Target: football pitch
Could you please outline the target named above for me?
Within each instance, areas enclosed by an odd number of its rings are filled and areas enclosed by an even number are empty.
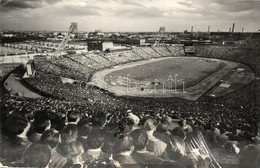
[[[166,58],[162,58],[139,61],[120,65],[99,71],[92,76],[90,84],[103,89],[117,96],[143,97],[158,98],[164,98],[177,97],[191,100],[195,100],[215,86],[220,82],[224,82],[230,74],[234,73],[239,65],[239,63],[216,59],[192,57],[170,57]],[[244,75],[240,75],[242,79]]]

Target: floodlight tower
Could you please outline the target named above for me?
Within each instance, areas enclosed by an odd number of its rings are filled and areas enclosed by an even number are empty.
[[[64,49],[66,46],[70,38],[71,34],[76,32],[78,31],[78,27],[77,23],[73,22],[72,22],[67,33],[66,34],[59,46],[56,50],[54,54],[55,57],[58,57],[59,56],[61,51],[64,50]]]
[[[165,27],[160,27],[159,30],[157,37],[155,41],[154,46],[159,45],[161,38],[165,32]]]

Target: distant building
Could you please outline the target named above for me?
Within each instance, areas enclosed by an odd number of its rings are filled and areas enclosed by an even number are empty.
[[[76,35],[75,33],[75,38],[80,39],[86,39],[87,38],[87,34],[81,33],[77,33]]]
[[[185,55],[189,56],[193,56],[196,55],[196,47],[192,46],[186,46],[184,47]]]
[[[34,61],[37,62],[43,62],[47,61],[47,57],[42,55],[35,55],[34,57]]]
[[[94,51],[98,50],[101,51],[101,47],[102,43],[101,41],[90,41],[87,43],[88,47],[89,52],[90,51]]]
[[[110,49],[114,47],[113,42],[109,42],[95,41],[91,41],[89,42],[88,43],[88,51],[93,51],[97,50],[102,51],[107,51],[105,50]]]
[[[26,65],[26,72],[28,76],[33,76],[33,75],[35,72],[35,67],[34,60],[29,60]]]
[[[114,47],[113,42],[103,42],[102,45],[101,51],[105,51],[113,48]]]
[[[144,46],[146,45],[146,39],[125,39],[121,40],[111,40],[115,43],[118,44],[129,45]]]
[[[101,29],[97,29],[96,28],[95,33],[101,33],[103,31]]]
[[[224,41],[223,40],[222,45],[232,45],[236,44],[235,41]]]
[[[3,34],[3,37],[14,37],[14,34]]]

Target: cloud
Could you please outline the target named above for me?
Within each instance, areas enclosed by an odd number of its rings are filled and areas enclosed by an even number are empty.
[[[20,0],[2,0],[1,3],[1,8],[14,9],[23,9],[32,8],[30,9],[41,7],[41,1],[35,0],[36,1],[32,0],[22,0],[24,1]]]
[[[33,9],[42,7],[45,2],[49,4],[54,4],[63,0],[1,0],[0,3],[0,9],[7,11],[13,10],[24,9]]]
[[[56,8],[52,10],[51,14],[61,15],[66,16],[86,16],[101,15],[100,8],[96,6],[85,5],[83,4],[77,4],[79,5],[69,6],[65,6],[61,8]]]
[[[194,8],[194,7],[193,3],[188,1],[189,2],[184,1],[181,1],[177,3],[179,4],[189,8]]]
[[[241,1],[235,0],[223,1],[219,1],[215,0],[214,4],[215,3],[218,4],[221,8],[223,11],[232,12],[241,12],[251,10],[260,10],[260,1],[253,1],[249,0]]]
[[[127,5],[136,6],[139,7],[144,5],[140,3],[135,1],[131,1],[121,0],[120,1],[122,5]]]
[[[145,17],[144,18],[163,17],[164,15],[164,11],[154,7],[146,8],[140,8],[136,7],[134,8],[129,8],[121,9],[115,12],[115,16],[116,15],[120,17],[124,17],[125,16],[130,17],[141,18]]]
[[[242,26],[248,26],[248,29],[254,30],[259,27],[256,21],[260,15],[260,0],[255,1],[247,0],[0,0],[0,29],[6,28],[19,29],[48,29],[65,30],[71,21],[75,21],[87,29],[94,29],[99,28],[113,31],[124,30],[143,30],[157,30],[160,25],[170,26],[166,30],[183,30],[189,28],[191,24],[195,27],[206,27],[210,25],[220,29],[228,30],[230,24],[235,23]]]
[[[50,4],[54,4],[59,2],[63,0],[42,0],[45,1]]]

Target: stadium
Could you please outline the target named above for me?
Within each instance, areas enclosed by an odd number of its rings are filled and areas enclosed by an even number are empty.
[[[180,136],[173,125],[185,121],[187,125],[193,129],[192,134],[185,129],[185,143],[190,154],[194,154],[195,149],[201,149],[198,155],[208,157],[210,167],[236,167],[239,163],[239,156],[236,151],[237,147],[241,149],[247,145],[253,143],[252,138],[258,135],[259,107],[260,83],[259,79],[260,73],[260,53],[258,49],[260,41],[258,35],[249,36],[243,43],[236,46],[202,45],[193,46],[194,53],[191,57],[185,50],[186,46],[174,45],[157,45],[132,47],[129,49],[110,52],[89,52],[78,54],[67,54],[57,57],[51,57],[44,61],[35,61],[35,72],[32,77],[22,79],[23,85],[41,96],[38,98],[30,98],[8,93],[1,100],[4,117],[11,116],[17,117],[24,116],[29,118],[41,111],[41,117],[45,117],[51,122],[53,127],[59,131],[63,130],[64,125],[60,127],[57,123],[64,122],[67,115],[73,112],[80,114],[80,118],[89,122],[91,126],[104,130],[119,137],[124,136],[126,129],[129,124],[128,118],[133,122],[130,126],[147,126],[147,122],[138,123],[128,115],[133,115],[142,120],[147,121],[152,118],[161,128],[166,121],[168,122],[167,131]],[[212,135],[218,130],[226,132],[227,136],[225,143],[215,140]],[[162,141],[166,140],[162,136],[165,132],[158,130],[159,134],[157,138]],[[200,129],[201,134],[192,138],[193,133]],[[11,159],[7,157],[6,164],[11,165]],[[11,125],[6,122],[5,126]],[[180,159],[177,163],[181,163]]]
[[[242,87],[251,82],[254,78],[254,73],[250,68],[244,65],[228,61],[224,61],[213,59],[209,59],[193,57],[176,57],[174,58],[156,59],[145,61],[140,61],[122,66],[118,66],[95,73],[92,77],[91,82],[93,85],[115,93],[115,95],[120,96],[145,97],[164,98],[178,97],[190,100],[196,100],[211,88],[219,82],[223,81],[218,87],[225,88],[217,96],[230,92],[229,85],[237,81],[237,85],[233,89]],[[238,67],[246,67],[246,72],[240,73],[245,70]],[[216,95],[214,91],[212,91],[212,95]],[[234,74],[230,72],[235,71]],[[238,68],[240,72],[239,76]],[[239,81],[244,81],[240,83]]]

